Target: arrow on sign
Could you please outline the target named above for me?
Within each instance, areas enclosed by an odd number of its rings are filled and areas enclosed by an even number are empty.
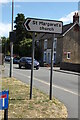
[[[27,29],[30,30],[29,24],[31,20],[30,19],[24,24]]]
[[[27,31],[36,32],[40,32],[53,33],[62,33],[62,28],[63,24],[62,21],[49,20],[41,19],[31,18],[27,18],[24,24]]]

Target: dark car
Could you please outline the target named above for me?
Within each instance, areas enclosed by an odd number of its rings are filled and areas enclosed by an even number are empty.
[[[24,67],[30,69],[31,69],[32,63],[32,58],[30,57],[22,57],[19,62],[19,68]],[[39,67],[39,62],[38,61],[34,59],[34,69],[35,67],[38,71]]]
[[[13,63],[15,64],[19,64],[19,59],[21,58],[15,57],[13,59]]]
[[[5,57],[5,61],[10,62],[10,55],[6,55]]]

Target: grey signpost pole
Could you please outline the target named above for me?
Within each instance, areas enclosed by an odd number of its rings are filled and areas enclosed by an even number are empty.
[[[54,44],[53,46],[54,42],[55,34],[53,34],[52,37],[52,43],[51,56],[51,65],[50,78],[50,100],[52,100],[52,87],[53,75],[53,58],[54,48]]]
[[[32,99],[32,89],[33,79],[33,75],[34,63],[34,54],[35,42],[35,32],[33,32],[33,36],[32,45],[32,62],[31,75],[30,88],[30,99]]]
[[[10,77],[14,76],[13,75],[13,41],[10,42],[11,53],[10,66]],[[12,32],[13,30],[13,17],[14,5],[14,0],[12,0]]]
[[[48,33],[52,33],[52,42],[51,57],[51,65],[50,80],[50,96],[49,96],[51,101],[52,97],[52,80],[53,66],[53,45],[56,32],[57,33],[62,33],[62,25],[63,25],[61,21],[57,21],[51,20],[47,21],[49,20],[45,20],[33,18],[27,18],[25,24],[24,25],[27,31],[29,31],[33,32],[33,36],[32,47],[33,52],[32,50],[32,63],[31,76],[30,91],[30,99],[32,99],[32,89],[33,75],[34,61],[34,45],[35,39],[34,41],[35,37],[35,32],[41,32]]]

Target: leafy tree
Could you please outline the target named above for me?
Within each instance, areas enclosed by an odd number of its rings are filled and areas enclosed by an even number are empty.
[[[5,49],[6,41],[6,37],[1,37],[2,43],[2,53],[5,53]]]
[[[20,56],[31,56],[32,52],[32,39],[26,39],[20,42],[20,51],[19,52]]]
[[[9,38],[3,37],[1,37],[2,41],[2,53],[4,53],[4,55],[9,54],[10,54],[10,42]]]
[[[15,18],[15,22],[14,20],[16,31],[15,29],[16,33],[16,39],[15,43],[19,44],[20,42],[21,41],[22,41],[26,38],[31,38],[31,33],[28,33],[25,28],[24,26],[25,18],[24,14],[20,13],[22,14],[17,14],[17,17]]]
[[[42,61],[42,51],[41,46],[37,45],[36,41],[35,44],[35,59],[39,60],[37,61]]]
[[[23,26],[25,19],[25,18],[24,14],[17,14],[17,18],[16,16],[14,23],[17,25],[15,25],[16,31],[15,29],[16,33],[16,42],[17,44],[24,39],[25,35],[25,30]]]
[[[25,18],[24,14],[20,13],[16,15],[18,16],[15,18],[14,24],[15,22],[15,26],[16,30],[15,28],[16,36],[16,40],[14,42],[14,54],[19,54],[17,55],[24,56],[32,53],[30,52],[31,50],[31,43],[30,39],[32,38],[32,34],[29,32],[27,32],[24,26]],[[30,51],[29,49],[30,47]]]

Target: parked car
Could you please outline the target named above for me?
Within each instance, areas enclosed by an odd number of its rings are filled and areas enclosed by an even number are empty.
[[[23,67],[27,68],[31,68],[32,62],[32,58],[30,57],[22,57],[19,62],[19,68]],[[39,62],[38,61],[34,59],[34,69],[35,67],[38,71],[39,67]]]
[[[5,57],[5,61],[10,62],[10,55],[6,55]]]
[[[20,58],[16,57],[13,58],[13,63],[15,64],[19,64],[19,62]]]

